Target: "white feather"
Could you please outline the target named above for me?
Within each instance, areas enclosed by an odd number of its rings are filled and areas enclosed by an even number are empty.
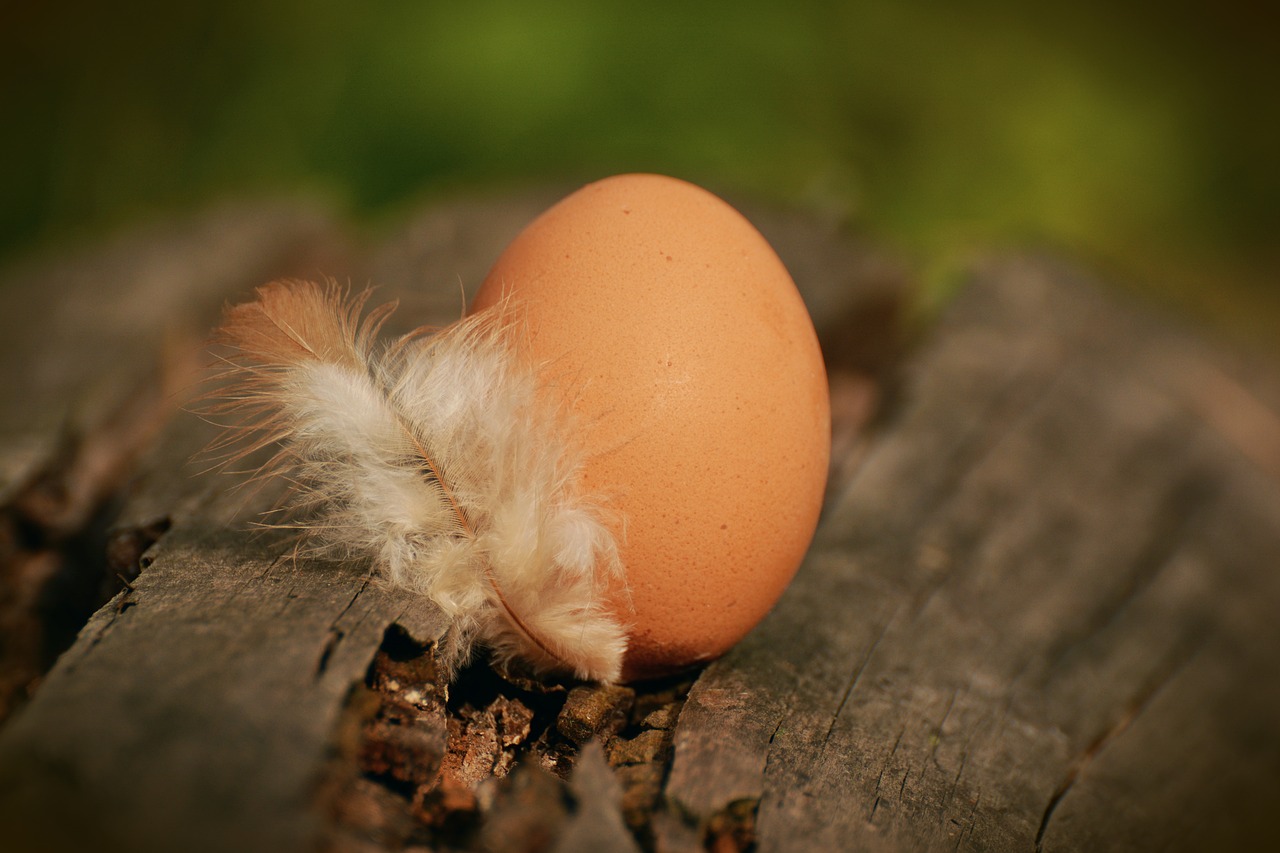
[[[452,628],[442,647],[449,667],[466,661],[475,642],[488,646],[500,660],[521,659],[538,671],[568,673],[584,679],[610,681],[620,677],[626,632],[606,603],[625,586],[616,542],[601,502],[576,491],[581,459],[573,443],[569,413],[539,392],[533,370],[519,355],[519,313],[507,302],[434,333],[417,332],[379,349],[374,339],[392,306],[360,316],[368,293],[349,299],[334,285],[279,281],[258,290],[257,301],[230,308],[218,339],[232,348],[227,385],[210,411],[243,416],[219,447],[239,446],[235,459],[274,440],[283,445],[268,473],[285,475],[298,484],[293,504],[307,512],[298,522],[319,552],[371,558],[388,581],[428,596],[450,617]]]

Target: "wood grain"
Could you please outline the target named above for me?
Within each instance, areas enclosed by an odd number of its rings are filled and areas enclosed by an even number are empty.
[[[1200,345],[1126,308],[1059,263],[1023,257],[978,271],[911,361],[899,409],[884,423],[847,488],[830,503],[808,560],[781,604],[760,628],[698,680],[681,717],[667,797],[704,824],[742,799],[757,805],[756,832],[761,850],[860,849],[1084,850],[1097,849],[1198,849],[1277,836],[1267,816],[1279,801],[1280,633],[1272,616],[1280,602],[1280,489],[1190,404],[1185,365],[1207,356]]]
[[[507,681],[480,667],[449,689],[431,682],[430,642],[445,627],[435,610],[371,581],[365,566],[297,560],[288,540],[247,526],[273,495],[232,489],[234,478],[202,476],[188,461],[210,437],[208,427],[179,408],[216,307],[273,276],[327,273],[402,300],[401,328],[455,316],[504,243],[557,193],[539,190],[436,204],[365,243],[306,207],[235,208],[127,236],[75,254],[24,262],[1,274],[0,423],[0,667],[17,712],[0,726],[0,824],[4,849],[211,850],[547,849],[970,850],[1216,849],[1276,842],[1280,785],[1280,425],[1276,366],[1222,351],[1193,332],[1131,305],[1056,258],[1012,255],[981,266],[910,351],[904,350],[902,273],[881,254],[821,216],[748,208],[792,270],[818,324],[837,400],[832,487],[810,555],[780,605],[742,644],[689,681],[602,692]],[[105,601],[56,660],[41,657],[50,600],[66,601],[64,578]]]

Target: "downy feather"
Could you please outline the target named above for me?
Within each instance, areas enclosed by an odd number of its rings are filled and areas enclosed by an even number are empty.
[[[211,414],[239,416],[216,446],[235,460],[275,442],[280,448],[261,475],[283,475],[296,484],[291,500],[300,517],[289,524],[302,529],[317,553],[371,558],[387,581],[430,597],[452,621],[442,652],[451,670],[467,660],[475,643],[485,645],[501,660],[519,659],[541,672],[570,673],[585,680],[617,680],[626,643],[623,627],[605,605],[605,591],[623,587],[623,570],[601,501],[576,491],[580,459],[567,435],[568,414],[539,396],[534,372],[516,354],[521,332],[517,311],[507,302],[436,331],[420,330],[383,346],[376,337],[395,305],[384,305],[363,315],[369,292],[350,297],[336,285],[289,281],[260,287],[254,301],[229,308],[216,340],[229,348],[228,368]]]

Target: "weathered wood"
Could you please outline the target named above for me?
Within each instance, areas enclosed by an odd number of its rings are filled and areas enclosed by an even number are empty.
[[[11,534],[5,564],[16,583],[14,642],[40,631],[38,599],[47,596],[57,572],[75,571],[90,594],[102,584],[98,574],[120,572],[121,592],[98,612],[45,678],[35,698],[0,731],[0,813],[32,848],[75,849],[91,837],[97,846],[124,849],[306,849],[328,832],[324,792],[349,783],[356,765],[331,771],[336,739],[349,724],[348,694],[364,677],[389,625],[397,622],[424,643],[436,637],[441,625],[434,612],[370,582],[362,566],[313,565],[293,559],[287,541],[253,535],[244,525],[270,500],[216,476],[198,477],[188,460],[210,439],[211,429],[178,409],[194,385],[204,337],[222,303],[275,276],[324,274],[381,285],[380,297],[401,299],[400,328],[454,317],[501,247],[555,195],[537,190],[517,196],[463,200],[424,212],[369,253],[355,251],[320,217],[286,208],[233,208],[181,225],[147,231],[70,258],[24,265],[6,274],[3,347],[7,395],[1,408],[0,493],[10,529],[33,528],[38,536]],[[567,792],[585,811],[562,821],[566,848],[623,827],[619,802],[585,789]],[[511,763],[513,754],[500,747],[483,767],[471,752],[458,753],[460,784],[473,785]],[[661,781],[649,768],[669,736],[643,726],[649,751],[615,750],[633,774]],[[20,660],[9,642],[5,664],[17,688],[32,679],[39,650]],[[848,252],[847,242],[800,227],[797,248]],[[111,550],[81,566],[65,543],[84,534],[86,548]],[[560,768],[574,741],[552,739],[545,748],[547,767]],[[478,708],[463,733],[493,727],[495,710]],[[598,733],[584,722],[580,739]],[[397,685],[396,702],[412,685]]]
[[[334,229],[327,220],[310,209],[281,205],[233,205],[173,225],[152,227],[64,257],[19,262],[0,274],[0,388],[5,389],[0,414],[0,505],[10,505],[18,491],[55,463],[68,443],[92,442],[106,429],[146,444],[155,432],[136,423],[165,419],[154,410],[168,410],[166,395],[181,391],[183,361],[157,358],[163,348],[172,357],[192,350],[189,344],[205,335],[225,299],[269,278],[335,262]],[[61,524],[71,527],[80,521],[77,504]],[[110,465],[76,466],[83,476]],[[81,504],[93,501],[92,487],[86,484]]]
[[[0,802],[9,837],[23,849],[82,849],[88,839],[105,849],[209,849],[285,849],[315,835],[320,823],[309,803],[343,698],[365,669],[387,622],[419,607],[369,585],[360,567],[297,566],[284,543],[255,537],[232,520],[231,507],[245,503],[244,495],[223,495],[230,484],[192,478],[187,460],[208,435],[191,415],[165,432],[192,381],[202,340],[222,303],[277,275],[295,274],[330,252],[323,243],[331,233],[314,214],[278,209],[233,209],[181,226],[125,240],[40,274],[20,270],[9,277],[8,387],[6,460],[11,514],[44,530],[41,540],[27,544],[67,563],[76,556],[60,553],[58,536],[99,511],[105,495],[121,502],[118,535],[153,528],[138,547],[177,523],[148,560],[149,568],[94,616],[48,676],[36,699],[6,726],[0,739]],[[31,494],[48,472],[63,473],[45,514],[33,519]],[[435,630],[414,613],[416,630]]]
[[[232,212],[123,241],[82,257],[25,266],[4,276],[0,372],[13,379],[0,406],[2,612],[40,622],[33,604],[62,569],[122,575],[128,586],[95,614],[20,711],[0,727],[0,822],[20,849],[245,850],[504,849],[741,849],[1190,849],[1277,835],[1269,810],[1280,801],[1280,575],[1280,425],[1272,365],[1233,364],[1189,333],[1145,317],[1048,259],[1012,259],[981,270],[904,363],[896,341],[901,279],[893,267],[827,222],[809,216],[749,211],[791,268],[817,320],[833,378],[837,457],[826,511],[810,556],[779,608],[745,642],[699,676],[681,710],[689,680],[611,691],[537,687],[475,668],[447,694],[433,679],[429,643],[443,627],[433,610],[369,581],[364,567],[295,560],[288,541],[245,527],[271,495],[228,491],[228,478],[198,476],[187,462],[209,433],[156,378],[192,362],[217,305],[278,274],[333,275],[401,299],[400,328],[454,317],[503,244],[557,193],[535,192],[434,206],[365,252],[311,214]],[[42,296],[57,289],[70,304],[41,312]]]
[[[28,843],[40,842],[56,849],[77,849],[90,837],[109,850],[167,850],[176,843],[193,850],[286,850],[315,845],[321,825],[312,802],[343,701],[352,685],[362,677],[387,625],[418,605],[370,584],[359,566],[297,564],[286,547],[253,544],[242,535],[197,535],[185,526],[164,539],[154,562],[132,586],[93,618],[72,650],[63,656],[34,700],[7,725],[0,748],[0,793],[7,825],[22,827]]]
[[[1189,849],[1279,837],[1272,815],[1280,797],[1280,631],[1274,616],[1280,601],[1280,486],[1221,435],[1194,404],[1206,377],[1225,382],[1191,340],[1128,311],[1058,264],[1022,259],[978,272],[912,361],[899,406],[883,426],[846,489],[829,506],[809,559],[779,607],[759,629],[697,681],[681,718],[667,795],[679,810],[705,824],[741,800],[758,807],[755,830],[761,850],[862,849]],[[1280,444],[1280,432],[1259,439]]]
[[[111,494],[115,535],[143,549],[159,536],[141,575],[94,616],[45,680],[37,696],[0,734],[0,812],[32,848],[79,849],[87,837],[110,849],[309,850],[325,828],[315,800],[333,750],[332,739],[349,690],[362,679],[388,625],[399,623],[425,642],[437,638],[441,624],[434,609],[370,582],[366,568],[295,561],[287,541],[253,535],[245,526],[271,499],[214,476],[196,477],[189,461],[213,434],[198,419],[177,409],[196,379],[203,341],[222,304],[277,276],[309,274],[305,266],[323,257],[328,273],[364,268],[399,272],[399,289],[413,305],[402,325],[446,320],[445,300],[411,291],[428,270],[474,276],[535,210],[535,202],[506,200],[430,213],[367,261],[333,251],[333,233],[312,214],[234,209],[189,224],[129,238],[82,258],[9,273],[5,367],[13,393],[5,401],[4,490],[12,516],[31,516],[31,494],[45,471],[67,470],[77,495],[64,486],[39,523],[59,531],[76,529]],[[55,534],[33,546],[57,560]],[[111,465],[83,463],[106,455]],[[167,369],[173,381],[156,382]]]
[[[0,720],[26,693],[32,682],[73,639],[76,630],[100,603],[105,565],[101,537],[124,487],[192,384],[202,341],[224,300],[243,293],[263,279],[334,261],[332,226],[311,208],[285,205],[231,205],[179,223],[145,229],[63,257],[17,263],[0,275],[0,553],[0,644],[6,653],[0,677]]]

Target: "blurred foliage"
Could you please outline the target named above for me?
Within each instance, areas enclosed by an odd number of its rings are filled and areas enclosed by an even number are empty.
[[[1275,94],[1274,21],[1265,4],[1239,0],[1192,5],[1096,0],[1040,7],[1006,0],[961,4],[917,0],[627,3],[616,0],[337,3],[325,0],[82,3],[10,8],[0,35],[0,106],[7,122],[0,146],[0,252],[8,253],[236,193],[320,191],[360,217],[387,217],[430,192],[548,178],[585,180],[620,171],[649,170],[676,174],[715,189],[837,209],[941,278],[974,248],[1030,242],[1064,246],[1130,281],[1155,288],[1183,307],[1264,337],[1279,332],[1280,115]]]

